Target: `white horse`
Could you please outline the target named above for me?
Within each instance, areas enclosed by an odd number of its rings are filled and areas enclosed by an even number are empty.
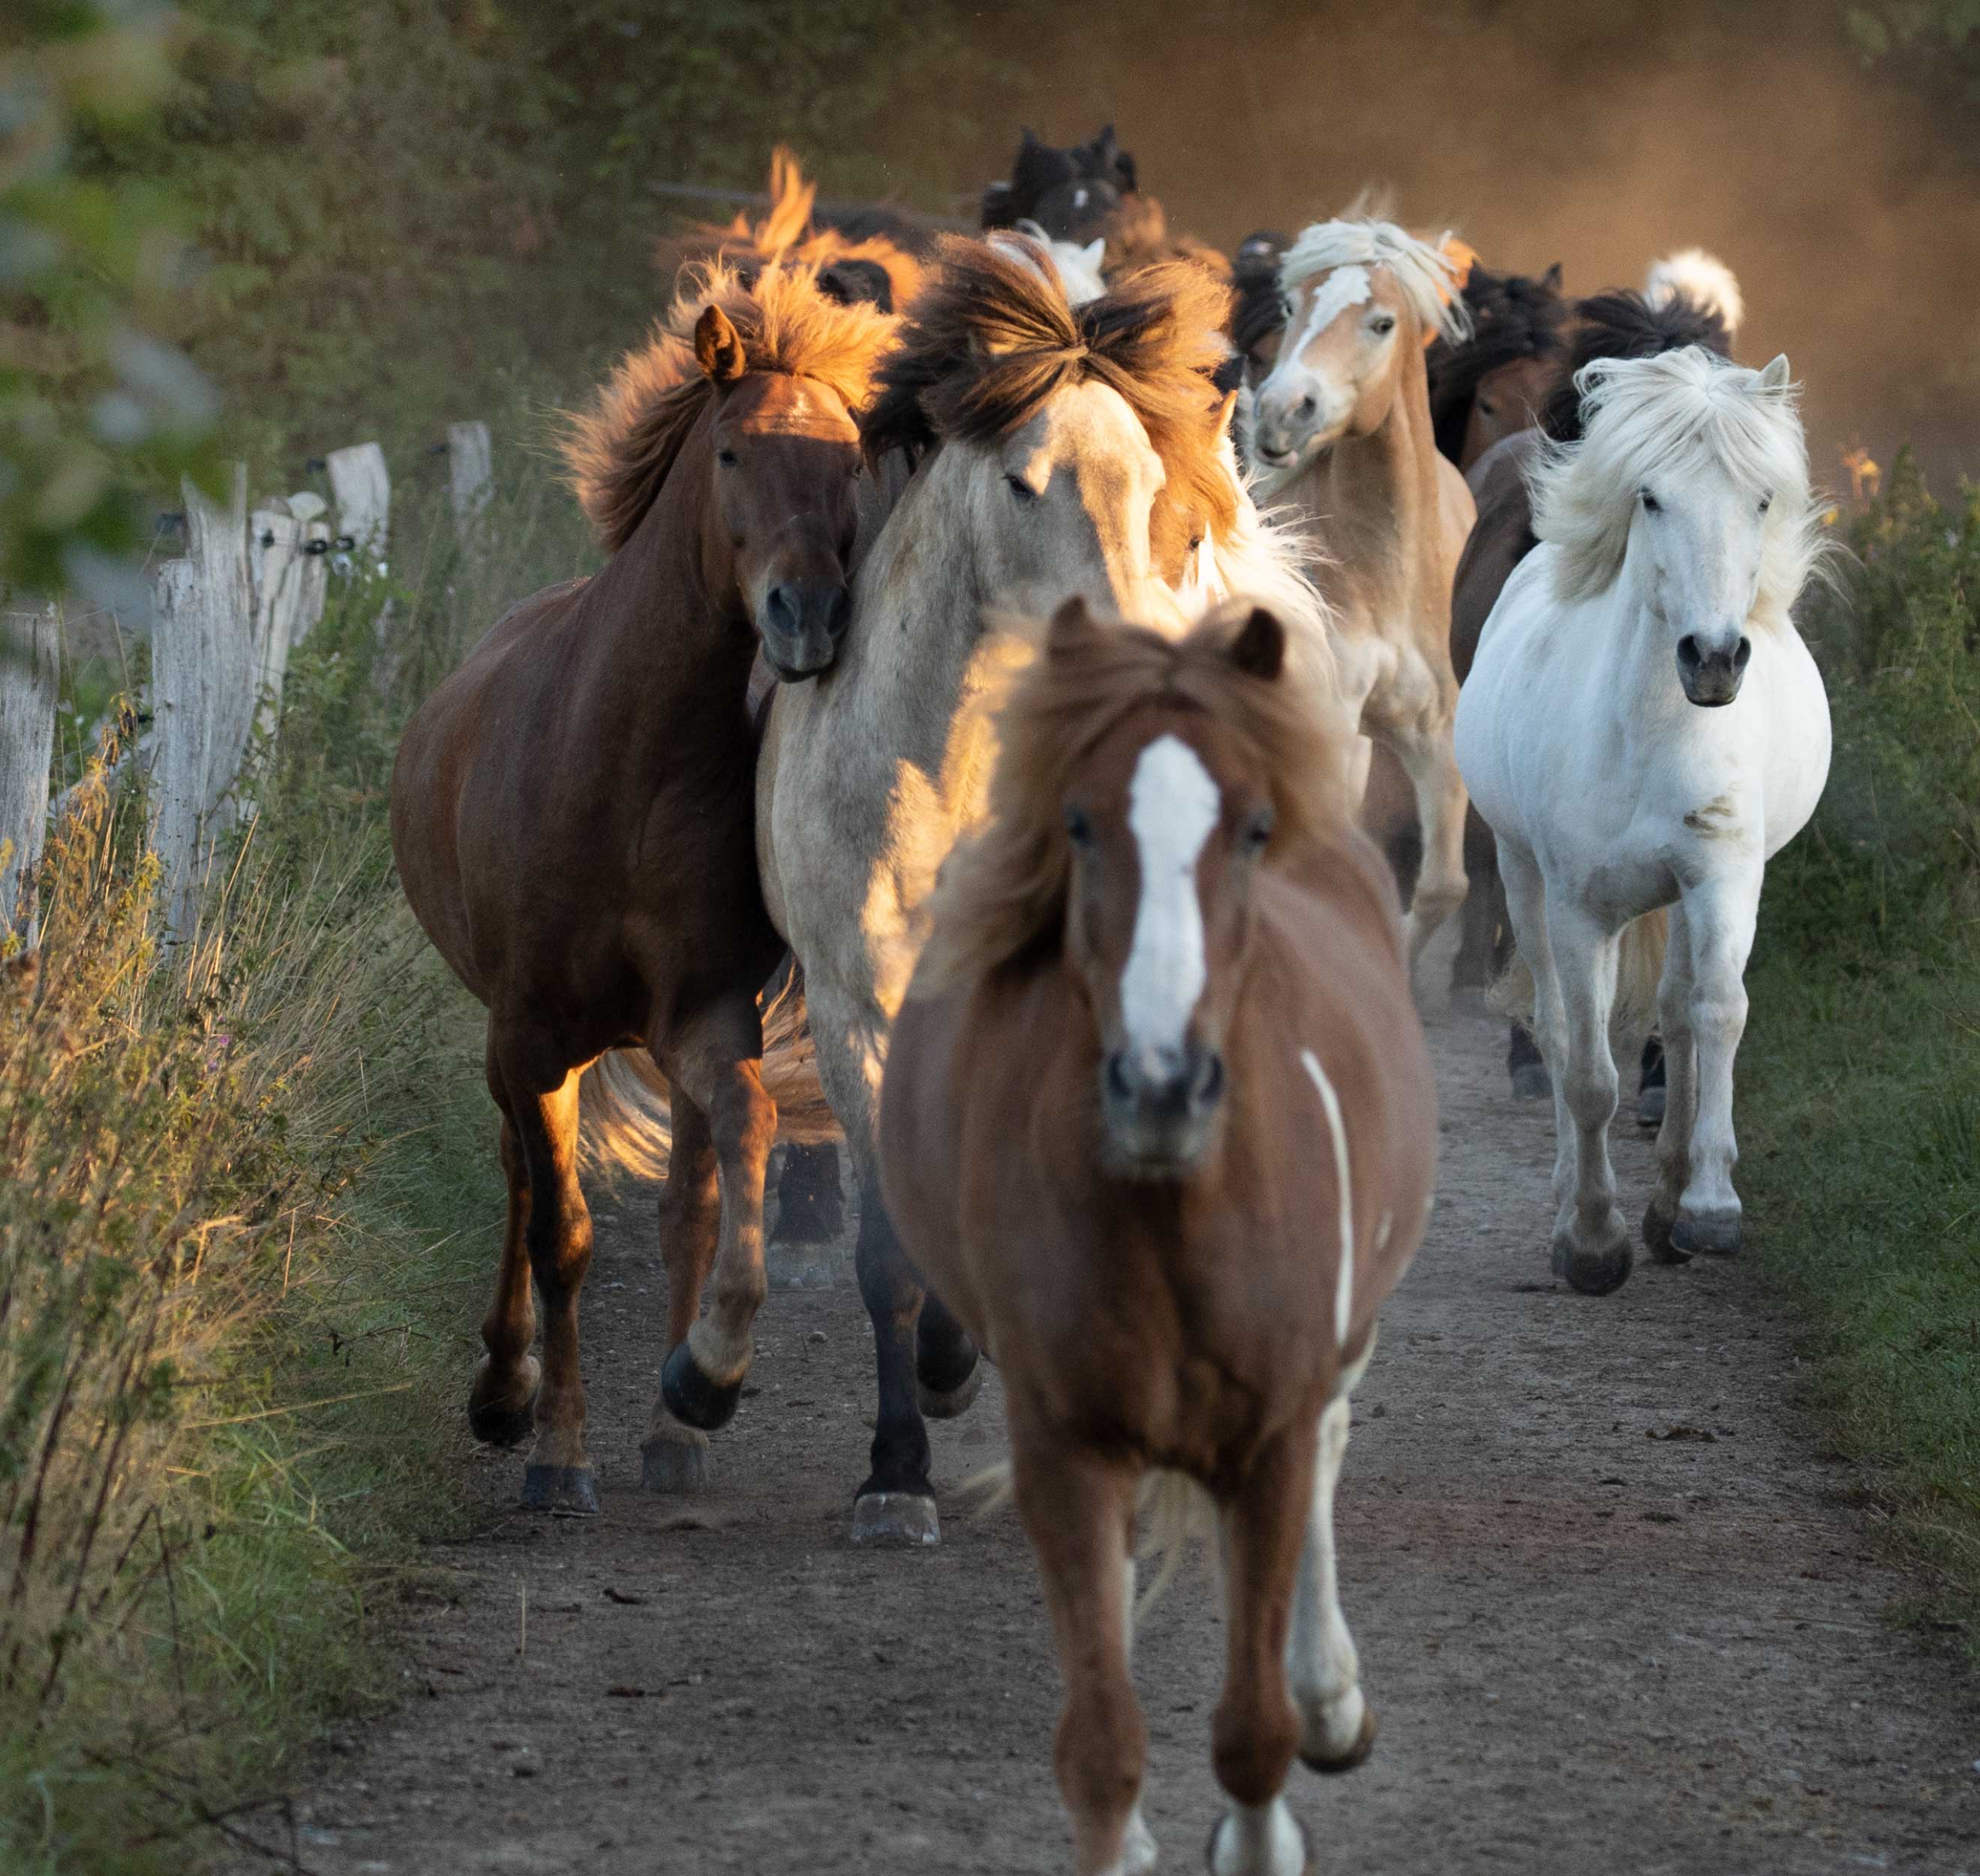
[[[1596,362],[1578,375],[1586,424],[1580,443],[1545,447],[1530,474],[1538,547],[1513,572],[1488,620],[1457,713],[1456,753],[1473,799],[1494,833],[1520,956],[1533,979],[1536,1034],[1554,1084],[1557,1134],[1553,1269],[1578,1289],[1599,1295],[1619,1286],[1630,1269],[1630,1236],[1618,1209],[1606,1134],[1617,1099],[1610,1025],[1653,979],[1669,1071],[1658,1186],[1643,1221],[1644,1242],[1661,1262],[1739,1249],[1742,1211],[1733,1186],[1732,1064],[1747,1015],[1742,976],[1755,929],[1765,864],[1809,819],[1826,778],[1831,740],[1826,692],[1790,610],[1822,554],[1795,389],[1785,357],[1755,372],[1694,347],[1649,358]],[[1669,906],[1667,938],[1644,916]]]

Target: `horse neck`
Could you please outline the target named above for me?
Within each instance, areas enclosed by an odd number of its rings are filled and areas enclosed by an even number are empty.
[[[1428,402],[1427,371],[1421,346],[1407,331],[1398,348],[1397,381],[1382,424],[1367,435],[1344,437],[1327,451],[1303,476],[1302,505],[1317,517],[1334,557],[1384,564],[1404,579],[1421,572],[1434,577],[1439,530],[1438,454]]]
[[[736,584],[727,534],[713,514],[709,417],[706,412],[689,434],[656,497],[631,536],[590,584],[581,643],[599,655],[590,663],[601,702],[614,717],[626,717],[652,739],[677,746],[683,723],[727,733],[726,718],[708,706],[729,686],[741,700],[756,648],[756,637]],[[664,660],[665,684],[634,680],[634,674],[652,671],[657,657]]]

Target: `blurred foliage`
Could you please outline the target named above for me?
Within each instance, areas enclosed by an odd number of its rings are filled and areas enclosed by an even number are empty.
[[[182,353],[158,336],[183,273],[183,244],[168,191],[141,171],[85,174],[75,158],[79,142],[141,121],[170,85],[172,15],[168,9],[111,0],[15,0],[0,16],[0,589],[53,594],[77,584],[109,604],[129,597],[118,567],[145,533],[134,491],[195,469],[211,480],[211,459],[201,452],[216,414],[213,391]]]
[[[1925,90],[1972,113],[1980,114],[1980,0],[1882,0],[1871,5],[1849,5],[1843,8],[1844,26],[1849,38],[1868,63],[1897,70]]]

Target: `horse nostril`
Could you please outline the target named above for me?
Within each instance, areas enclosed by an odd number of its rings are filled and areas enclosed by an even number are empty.
[[[1679,641],[1676,653],[1681,668],[1688,671],[1696,671],[1702,660],[1700,650],[1695,635],[1687,634]]]
[[[849,622],[851,614],[851,596],[849,590],[842,585],[834,591],[831,602],[826,625],[828,634],[835,640],[842,636]]]
[[[1733,657],[1733,669],[1736,674],[1742,674],[1750,658],[1752,649],[1750,639],[1742,635],[1739,641]]]
[[[788,632],[796,629],[797,608],[792,590],[788,586],[780,585],[772,590],[768,599],[767,610],[770,624],[779,630]]]
[[[1221,1053],[1208,1050],[1201,1057],[1196,1067],[1193,1096],[1194,1104],[1200,1110],[1213,1106],[1220,1098],[1224,1083],[1224,1068]]]
[[[1311,394],[1303,398],[1297,408],[1295,414],[1303,419],[1310,419],[1316,414],[1317,407],[1316,399]]]
[[[1132,1099],[1134,1092],[1132,1084],[1128,1073],[1124,1052],[1116,1051],[1108,1057],[1105,1073],[1107,1090],[1111,1096],[1123,1101]]]

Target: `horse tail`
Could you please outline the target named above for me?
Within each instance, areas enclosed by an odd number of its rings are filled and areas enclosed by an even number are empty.
[[[643,1047],[610,1049],[586,1071],[580,1085],[581,1149],[586,1165],[608,1176],[622,1174],[649,1182],[666,1178],[672,1142],[670,1086],[666,1076]],[[843,1137],[820,1083],[804,998],[802,970],[795,966],[782,972],[761,1000],[763,1028],[762,1084],[778,1110],[778,1139],[804,1145],[834,1141]]]
[[[1653,263],[1646,276],[1644,296],[1653,310],[1663,309],[1676,299],[1686,299],[1701,311],[1718,315],[1729,338],[1736,337],[1744,317],[1744,296],[1736,274],[1723,261],[1702,248],[1693,246],[1662,258]]]
[[[1620,939],[1615,995],[1612,1003],[1610,1027],[1612,1037],[1638,1038],[1655,1028],[1658,1018],[1658,998],[1668,941],[1668,908],[1660,906],[1633,920],[1624,927]],[[1490,993],[1493,1008],[1531,1030],[1534,1028],[1535,990],[1530,968],[1517,950]]]

